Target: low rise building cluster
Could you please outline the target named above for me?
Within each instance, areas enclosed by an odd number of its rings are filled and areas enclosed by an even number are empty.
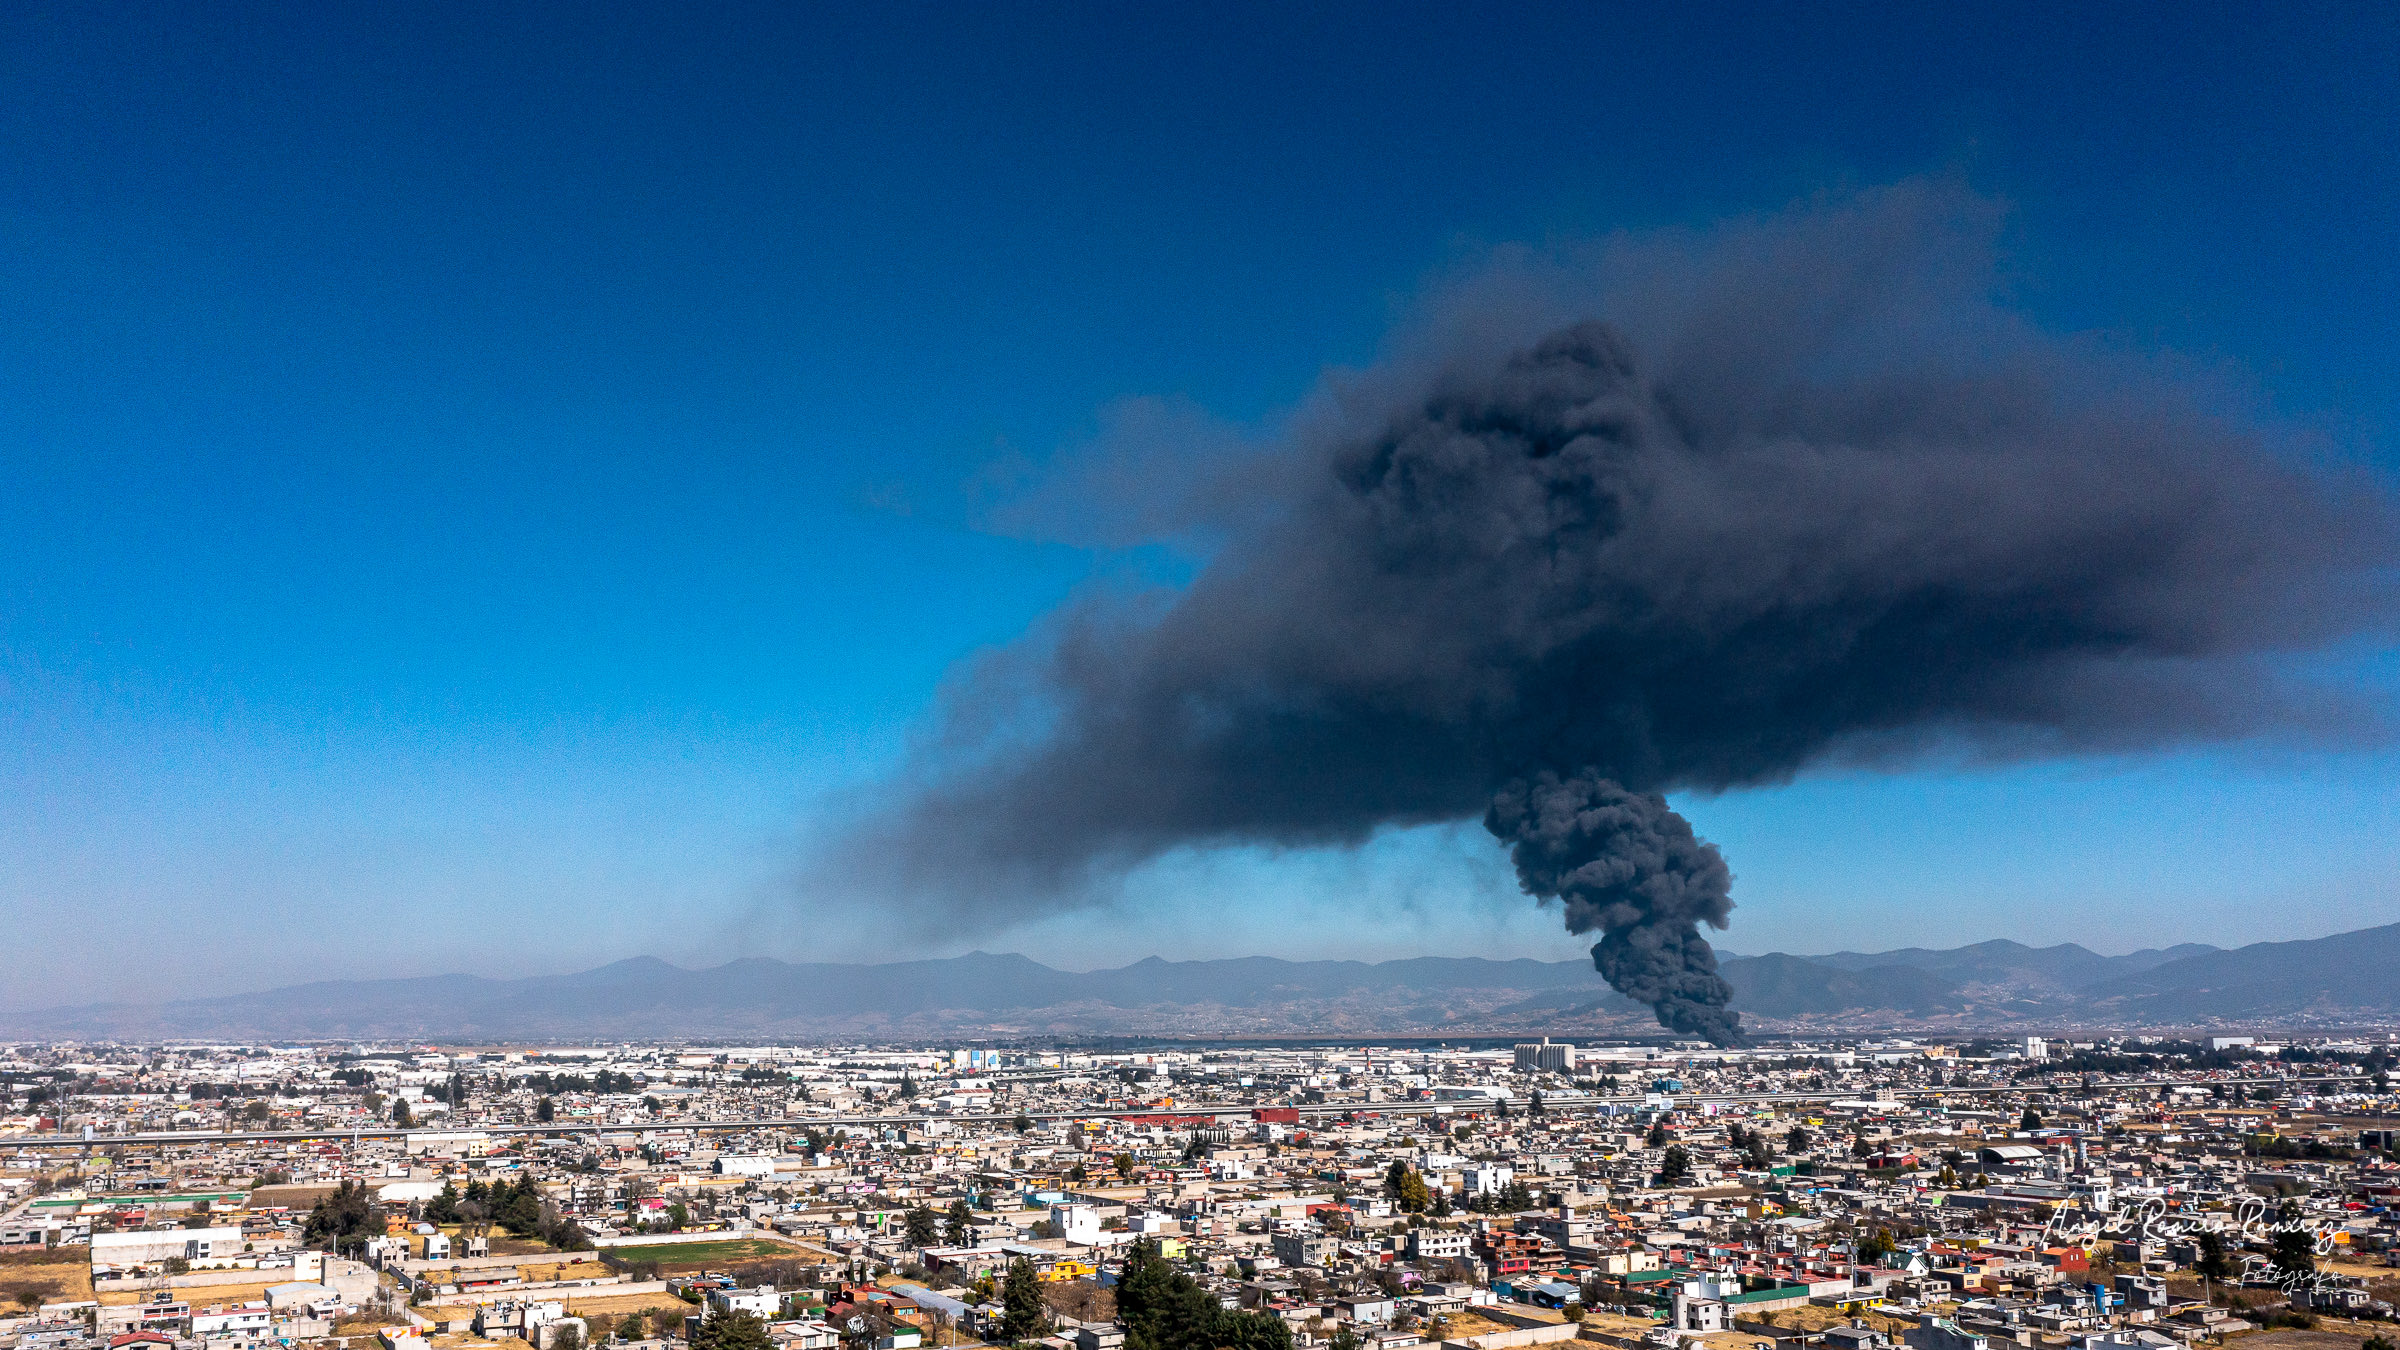
[[[1593,1339],[1624,1347],[2133,1350],[2304,1324],[2370,1335],[2400,1289],[2400,1184],[2388,1038],[2292,1043],[2026,1039],[1766,1045],[1176,1046],[1114,1051],[1044,1046],[14,1046],[0,1063],[0,1350],[243,1350],[314,1345],[420,1350],[498,1343],[577,1350],[610,1341],[655,1350],[894,1350],[984,1342],[1080,1350],[1399,1350],[1438,1342],[1478,1350]]]

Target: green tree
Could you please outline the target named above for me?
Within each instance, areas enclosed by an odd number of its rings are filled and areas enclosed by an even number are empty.
[[[710,1311],[690,1339],[690,1350],[774,1350],[774,1343],[763,1321],[755,1314],[740,1311],[730,1312]]]
[[[1878,1227],[1857,1241],[1857,1254],[1860,1264],[1881,1265],[1897,1247],[1889,1228]]]
[[[1270,1314],[1229,1312],[1197,1282],[1159,1257],[1155,1244],[1144,1238],[1130,1247],[1117,1287],[1117,1311],[1126,1331],[1127,1350],[1291,1350],[1291,1330],[1281,1319]]]
[[[1664,1148],[1670,1141],[1670,1136],[1663,1121],[1654,1121],[1646,1135],[1645,1146],[1652,1148]]]
[[[2306,1275],[2315,1272],[2314,1234],[2301,1224],[2301,1213],[2297,1205],[2287,1201],[2279,1210],[2279,1225],[2272,1236],[2270,1260],[2275,1269],[2287,1275]]]
[[[904,1076],[900,1083],[899,1094],[903,1100],[913,1100],[918,1094],[919,1088],[912,1076],[904,1072]]]
[[[1785,1139],[1785,1151],[1787,1155],[1797,1155],[1802,1153],[1812,1144],[1812,1138],[1804,1127],[1795,1124],[1787,1133]]]
[[[1113,1160],[1114,1169],[1124,1178],[1129,1179],[1136,1168],[1136,1161],[1130,1153],[1119,1153]]]
[[[2020,1128],[2025,1131],[2037,1131],[2045,1127],[2043,1118],[2033,1106],[2028,1105],[2024,1108],[2020,1121]]]
[[[1020,1110],[1012,1118],[1011,1127],[1014,1132],[1020,1135],[1029,1133],[1032,1128],[1032,1121],[1026,1113]]]
[[[550,1123],[555,1120],[556,1110],[554,1100],[550,1097],[544,1096],[537,1102],[535,1110],[535,1120],[540,1123]]]
[[[1775,1160],[1771,1145],[1763,1133],[1753,1133],[1747,1143],[1747,1162],[1752,1169],[1763,1171],[1771,1169]]]
[[[427,1221],[440,1226],[459,1222],[458,1206],[460,1198],[454,1184],[445,1179],[441,1192],[426,1205],[424,1216]]]
[[[1359,1350],[1363,1343],[1361,1339],[1347,1322],[1342,1322],[1337,1328],[1328,1343],[1328,1350]]]
[[[408,1103],[405,1099],[396,1099],[393,1104],[392,1119],[395,1126],[402,1129],[411,1128],[414,1124]]]
[[[930,1208],[921,1204],[907,1211],[904,1221],[905,1240],[909,1246],[919,1248],[931,1246],[938,1242],[941,1218]]]
[[[1675,1145],[1667,1148],[1663,1157],[1659,1175],[1662,1182],[1669,1185],[1680,1183],[1690,1176],[1690,1157],[1682,1146]]]
[[[972,1231],[971,1222],[971,1212],[963,1196],[954,1199],[948,1209],[945,1219],[945,1239],[954,1246],[964,1246],[969,1242]]]
[[[1002,1291],[1002,1332],[1012,1342],[1030,1340],[1040,1329],[1044,1320],[1044,1306],[1039,1279],[1028,1259],[1018,1256],[1008,1267]]]
[[[1531,1116],[1540,1117],[1546,1113],[1546,1107],[1542,1093],[1537,1089],[1531,1093],[1528,1105],[1528,1112]]]
[[[682,1201],[676,1201],[669,1204],[666,1215],[671,1231],[681,1231],[689,1221],[689,1212],[687,1207]]]
[[[2234,1272],[2234,1266],[2228,1254],[2221,1233],[2212,1229],[2203,1229],[2198,1236],[2198,1258],[2194,1264],[2194,1271],[2207,1279],[2218,1281],[2230,1279]]]
[[[347,1180],[339,1183],[334,1193],[318,1200],[303,1226],[303,1240],[311,1247],[327,1245],[339,1253],[350,1253],[363,1248],[366,1242],[383,1231],[381,1212],[373,1206],[363,1182]]]

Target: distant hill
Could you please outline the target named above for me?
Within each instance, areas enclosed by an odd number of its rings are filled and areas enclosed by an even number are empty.
[[[2069,995],[2186,957],[2218,950],[2195,943],[2167,949],[2147,949],[2116,957],[2101,956],[2073,942],[2038,948],[2008,940],[1994,940],[1946,950],[1914,948],[1878,953],[1839,952],[1807,958],[1816,964],[1851,971],[1906,968],[1942,975],[1957,985],[2020,998]]]
[[[2388,1010],[2400,1002],[2400,923],[2317,939],[2255,944],[2232,950],[2212,950],[2162,963],[2090,990],[2098,1007],[2145,1020],[2282,1019],[2300,1016],[2337,1017],[2350,1013]]]
[[[1737,991],[1735,1006],[1756,1017],[1779,1018],[1872,1009],[1921,1014],[1960,1010],[1963,1005],[1955,982],[1934,971],[1901,964],[1845,969],[1814,960],[1777,953],[1753,958],[1737,958],[1722,963],[1721,971]]]
[[[396,1039],[907,1038],[1137,1034],[1205,1036],[1368,1035],[1656,1034],[1648,1012],[1603,987],[1587,962],[1426,957],[1377,963],[1246,958],[1199,961],[1148,959],[1108,971],[1064,972],[1019,954],[976,954],[882,964],[794,963],[756,957],[696,971],[645,956],[570,975],[499,979],[462,975],[311,983],[256,993],[148,1004],[117,1003],[0,1015],[0,1034],[32,1038]],[[1726,956],[1720,964],[1748,1021],[1761,1028],[1914,1027],[1941,1029],[2327,1024],[2400,1019],[2400,924],[2332,937],[2221,950],[2193,944],[2108,957],[2071,943],[2038,948],[2003,940],[1946,949]]]

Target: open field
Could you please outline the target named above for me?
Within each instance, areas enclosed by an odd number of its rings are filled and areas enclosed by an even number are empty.
[[[620,1317],[636,1312],[669,1312],[678,1317],[694,1309],[668,1294],[654,1292],[634,1295],[572,1296],[566,1298],[569,1314],[579,1316],[598,1314]]]
[[[88,1260],[78,1259],[61,1260],[57,1253],[49,1251],[0,1253],[0,1306],[11,1310],[20,1305],[29,1307],[46,1302],[89,1300],[93,1296]]]
[[[1863,1320],[1871,1327],[1895,1338],[1916,1326],[1914,1317],[1900,1317],[1869,1309],[1854,1315],[1837,1309],[1811,1304],[1760,1315],[1758,1319],[1780,1328],[1800,1328],[1815,1334],[1831,1327],[1850,1324],[1854,1317]]]
[[[539,1256],[557,1254],[557,1248],[537,1239],[518,1237],[497,1230],[486,1233],[490,1256]],[[464,1252],[466,1240],[466,1226],[461,1224],[439,1225],[439,1231],[453,1239],[453,1252]],[[412,1245],[412,1253],[421,1251],[421,1244]]]
[[[1461,1312],[1450,1315],[1447,1324],[1446,1339],[1460,1339],[1497,1332],[1504,1332],[1516,1329],[1512,1326],[1479,1316],[1471,1312]],[[1640,1329],[1647,1330],[1650,1324],[1644,1323]]]
[[[715,1268],[738,1262],[768,1259],[800,1259],[809,1254],[785,1243],[755,1238],[737,1238],[616,1248],[611,1253],[628,1264],[656,1263],[663,1273],[687,1273],[685,1269],[696,1270],[703,1266]]]
[[[2233,1340],[2243,1350],[2356,1350],[2370,1334],[2390,1336],[2390,1326],[2326,1318],[2320,1320],[2317,1327],[2311,1330],[2279,1329],[2238,1336]]]
[[[292,1277],[286,1271],[280,1278],[255,1282],[216,1284],[167,1290],[174,1299],[191,1303],[195,1308],[230,1305],[264,1300],[267,1287],[286,1282]],[[128,1305],[152,1301],[161,1290],[102,1290],[97,1300],[104,1305]]]

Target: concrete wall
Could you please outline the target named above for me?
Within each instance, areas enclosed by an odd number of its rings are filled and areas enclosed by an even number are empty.
[[[1472,1337],[1441,1342],[1446,1347],[1466,1347],[1470,1350],[1516,1350],[1520,1347],[1550,1344],[1575,1339],[1581,1330],[1576,1323],[1559,1322],[1520,1327],[1509,1331],[1488,1333]],[[1477,1309],[1488,1314],[1488,1309]]]
[[[427,1306],[461,1307],[546,1296],[572,1298],[580,1294],[596,1297],[615,1298],[626,1296],[660,1294],[666,1305],[689,1309],[671,1294],[665,1280],[616,1283],[576,1282],[555,1282],[493,1288],[431,1297]]]

